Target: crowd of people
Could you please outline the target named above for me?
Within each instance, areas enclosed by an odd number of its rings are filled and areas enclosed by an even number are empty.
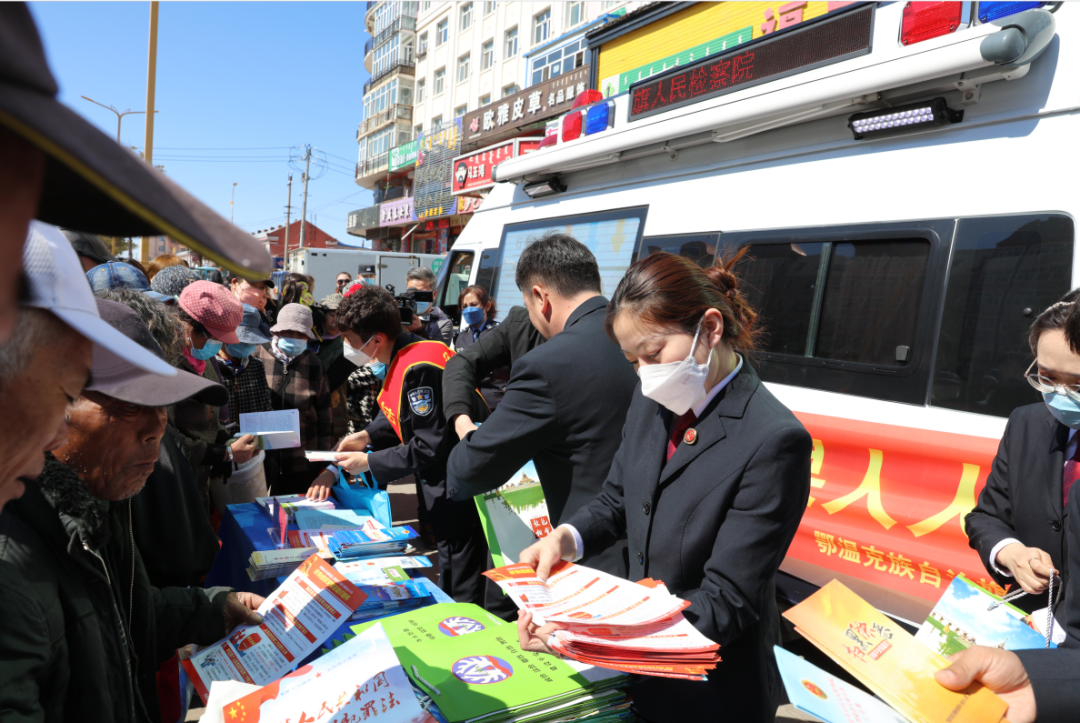
[[[748,360],[758,334],[757,315],[740,292],[737,255],[705,269],[682,257],[657,252],[632,264],[609,299],[603,296],[596,259],[587,247],[565,234],[549,233],[524,248],[514,274],[523,300],[499,321],[488,288],[469,285],[459,296],[460,325],[428,301],[402,304],[365,269],[338,274],[335,293],[316,302],[311,278],[291,273],[276,290],[256,243],[60,104],[37,33],[24,5],[0,4],[0,287],[0,693],[0,720],[173,722],[184,715],[177,663],[195,645],[214,643],[239,624],[260,623],[258,595],[200,586],[220,549],[215,525],[225,505],[264,492],[325,498],[343,474],[367,475],[379,486],[406,479],[417,485],[422,531],[438,552],[444,591],[516,620],[522,648],[545,653],[552,625],[536,626],[479,575],[492,564],[472,498],[502,485],[530,459],[536,466],[555,529],[521,555],[543,578],[558,560],[579,561],[630,580],[654,576],[691,603],[686,620],[721,646],[723,663],[706,683],[649,678],[632,681],[634,708],[641,720],[772,720],[782,693],[771,647],[781,639],[773,579],[799,524],[809,494],[811,438],[795,417],[764,387]],[[1036,361],[1024,376],[1045,398],[1012,414],[990,478],[967,522],[971,542],[994,577],[1026,592],[1025,609],[1051,606],[1063,632],[1057,650],[968,649],[936,675],[941,684],[958,691],[979,680],[1009,701],[1009,721],[1070,721],[1080,701],[1080,587],[1068,584],[1080,561],[1080,494],[1069,493],[1080,472],[1080,291],[1071,293],[1036,317],[1029,339]],[[116,259],[100,237],[168,233],[233,272],[206,278],[174,256],[159,256],[146,267]],[[300,414],[301,447],[268,451],[238,429],[240,414],[287,409]],[[408,273],[409,291],[435,291],[435,276],[422,267]],[[303,451],[334,448],[336,463],[309,463]],[[1050,598],[1051,579],[1063,596]]]

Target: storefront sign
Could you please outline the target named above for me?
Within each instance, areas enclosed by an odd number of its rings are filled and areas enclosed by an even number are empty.
[[[462,140],[461,131],[461,119],[457,118],[438,131],[426,133],[419,140],[419,149],[414,181],[414,199],[416,218],[425,219],[453,215],[456,206],[452,193],[453,169],[453,160],[459,154]]]
[[[457,157],[453,162],[454,170],[453,193],[457,195],[474,192],[494,186],[492,178],[494,167],[504,160],[515,157],[534,150],[539,146],[539,139],[519,138],[485,148],[465,156]]]
[[[485,191],[483,195],[473,196],[475,195],[463,196],[459,196],[457,200],[458,204],[457,214],[461,215],[474,213],[478,211],[483,202],[486,198],[487,192]]]
[[[381,204],[380,213],[380,226],[384,227],[391,226],[399,226],[416,220],[414,208],[414,200],[411,196],[391,201],[385,202]]]
[[[755,42],[744,50],[720,54],[681,69],[631,86],[630,121],[796,73],[870,53],[874,9],[873,5],[822,17],[799,28]]]
[[[389,171],[392,172],[409,167],[415,164],[417,160],[419,149],[420,139],[417,139],[403,145],[397,146],[391,149],[389,155]]]
[[[518,92],[463,116],[463,131],[466,143],[472,143],[561,114],[570,110],[577,95],[588,88],[590,67],[586,65],[570,72]]]
[[[380,205],[376,205],[349,213],[347,221],[347,232],[354,235],[362,235],[366,230],[380,227]]]

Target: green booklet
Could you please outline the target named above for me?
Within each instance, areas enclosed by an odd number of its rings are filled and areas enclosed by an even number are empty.
[[[619,688],[629,684],[627,675],[519,649],[516,627],[496,618],[477,606],[456,603],[435,605],[380,620],[406,672],[415,683],[430,695],[442,713],[451,722],[499,723],[512,718],[523,723],[566,719],[599,712],[612,713],[617,720],[627,705],[625,695]],[[359,634],[375,623],[365,623],[352,628]]]

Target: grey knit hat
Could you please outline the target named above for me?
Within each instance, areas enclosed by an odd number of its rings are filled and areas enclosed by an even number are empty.
[[[202,278],[199,272],[181,265],[164,268],[156,274],[151,282],[151,287],[154,291],[167,296],[178,297],[189,284]]]
[[[277,323],[270,329],[271,333],[277,333],[283,331],[294,331],[303,333],[310,339],[316,339],[312,332],[313,320],[311,309],[301,304],[291,303],[282,307],[277,316]]]
[[[344,297],[341,293],[334,293],[323,298],[319,304],[329,311],[336,311],[339,307]]]

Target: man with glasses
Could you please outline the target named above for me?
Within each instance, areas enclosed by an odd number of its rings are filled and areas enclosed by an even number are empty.
[[[1055,597],[1068,586],[1065,508],[1071,495],[1080,494],[1080,488],[1070,491],[1080,474],[1080,447],[1076,433],[1080,423],[1080,289],[1071,292],[1041,313],[1033,322],[1028,343],[1035,358],[1024,376],[1036,392],[1029,396],[1036,403],[1016,408],[1010,416],[987,482],[974,509],[964,518],[970,546],[978,552],[988,572],[1000,585],[1017,584],[1026,594],[1013,602],[1041,624],[1046,620],[1047,594],[1051,576],[1060,576],[1061,585],[1055,584]],[[1061,629],[1055,624],[1056,638]]]

